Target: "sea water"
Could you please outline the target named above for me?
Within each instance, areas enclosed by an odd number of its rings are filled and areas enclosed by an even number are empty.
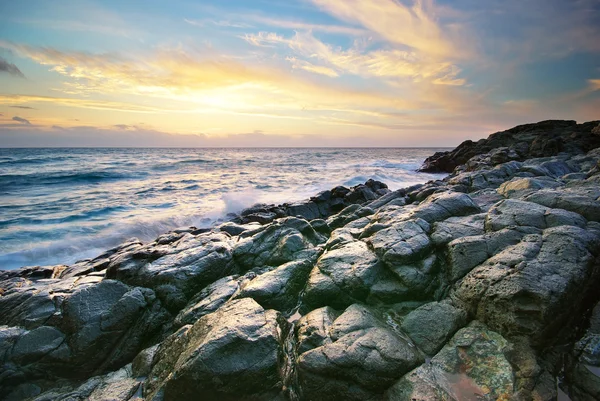
[[[426,157],[441,149],[423,148],[342,148],[246,148],[242,149],[106,148],[46,148],[12,149],[0,148],[0,269],[11,269],[27,265],[68,264],[81,259],[90,258],[132,237],[148,241],[172,229],[191,226],[207,227],[226,215],[257,203],[275,204],[301,200],[338,185],[353,186],[372,178],[384,182],[393,190],[441,177],[442,176],[415,172]]]

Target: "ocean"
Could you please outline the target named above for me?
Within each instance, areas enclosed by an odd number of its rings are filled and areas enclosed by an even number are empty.
[[[256,203],[273,204],[301,200],[338,185],[353,186],[372,178],[386,183],[392,190],[443,177],[439,175],[414,172],[426,157],[441,149],[423,148],[253,148],[232,149],[216,148],[30,148],[14,149],[0,148],[0,269],[13,269],[23,266],[65,264],[92,257],[134,236],[147,242],[172,229],[191,226],[208,227],[232,212],[237,212]]]

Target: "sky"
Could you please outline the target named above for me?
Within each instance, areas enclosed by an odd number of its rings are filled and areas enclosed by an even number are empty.
[[[600,0],[416,0],[167,0],[0,1],[0,147],[34,146],[399,146],[454,146],[467,139],[477,139],[516,125],[549,119],[600,120]]]

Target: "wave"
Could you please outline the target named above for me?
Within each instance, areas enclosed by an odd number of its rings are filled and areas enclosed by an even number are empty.
[[[14,174],[0,175],[0,186],[5,188],[14,187],[37,185],[77,184],[78,183],[89,184],[98,183],[104,181],[111,181],[136,178],[148,174],[143,172],[138,172],[134,174],[111,171],[105,171],[77,172],[67,173],[63,171],[62,172],[48,173]]]
[[[21,159],[15,159],[11,157],[6,157],[0,158],[0,165],[4,166],[4,165],[8,166],[15,165],[34,165],[49,164],[54,162],[58,162],[72,159],[72,157],[62,156],[57,156],[55,157],[48,157],[28,159],[27,158]]]
[[[113,206],[109,207],[105,207],[86,211],[62,217],[50,218],[33,218],[21,217],[8,220],[0,221],[0,228],[8,227],[16,224],[21,225],[50,225],[74,222],[80,220],[87,220],[107,216],[113,213],[127,210],[127,208],[122,206]]]

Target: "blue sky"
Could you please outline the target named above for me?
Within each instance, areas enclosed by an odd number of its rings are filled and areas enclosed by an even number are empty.
[[[551,119],[600,120],[600,0],[556,1],[477,0],[437,1],[388,0],[206,1],[25,1],[0,3],[0,146],[116,146],[140,142],[138,146],[450,146],[522,123]]]

